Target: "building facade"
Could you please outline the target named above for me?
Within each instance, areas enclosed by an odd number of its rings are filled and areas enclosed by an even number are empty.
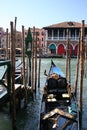
[[[49,55],[47,56],[51,55],[64,56],[66,55],[67,42],[67,39],[69,39],[69,46],[70,50],[70,54],[73,58],[73,56],[76,57],[78,53],[78,49],[80,34],[80,32],[82,24],[77,22],[73,22],[72,21],[68,22],[64,22],[56,24],[51,25],[46,27],[41,28],[43,29],[37,28],[35,28],[35,37],[34,37],[36,40],[36,33],[37,35],[37,50],[39,54],[39,48],[40,46],[43,55]],[[5,49],[3,48],[6,48],[7,40],[7,35],[3,28],[1,26],[0,31],[0,54],[5,53]],[[22,32],[18,31],[16,31],[16,37],[15,46],[16,54],[21,54],[22,50]],[[85,24],[84,39],[86,51],[87,53],[87,24]],[[10,52],[11,42],[11,34],[9,31],[8,36],[8,46]],[[24,36],[26,38],[28,30],[25,29]],[[29,28],[31,29],[32,36],[33,38],[33,28]],[[67,29],[68,31],[68,36],[67,33]]]
[[[46,37],[45,31],[42,27],[42,29],[38,28],[35,28],[35,32],[34,39],[36,39],[36,33],[37,35],[37,50],[38,52],[36,53],[39,53],[39,46],[41,48],[42,52],[43,53],[45,49],[45,45],[44,47],[45,43],[45,35]],[[30,28],[32,35],[33,38],[33,32],[34,34],[33,30],[34,32],[33,28]],[[28,30],[25,30],[25,38],[26,38]]]
[[[1,54],[5,55],[6,51],[6,49],[7,45],[6,45],[8,41],[9,54],[10,53],[11,43],[11,34],[9,31],[7,36],[7,31],[6,33],[2,27],[0,29],[0,54]],[[44,47],[45,38],[45,34],[44,29],[36,28],[35,29],[35,35],[36,33],[37,35],[37,49],[39,54],[39,46],[42,50],[42,54],[45,48]],[[22,50],[22,32],[18,31],[16,31],[15,47],[16,54],[19,54],[17,55],[21,54]],[[24,40],[26,37],[28,32],[29,31],[25,29],[24,36]],[[31,28],[32,38],[33,36],[33,28]],[[36,39],[36,35],[35,36],[34,38]],[[7,38],[8,36],[8,40],[7,42]]]
[[[48,54],[53,54],[57,55],[62,56],[66,55],[66,50],[67,40],[67,36],[69,40],[70,55],[73,56],[77,56],[78,50],[79,40],[81,25],[82,24],[77,22],[73,22],[69,21],[71,22],[64,22],[56,24],[54,24],[50,26],[44,27],[44,28],[46,32],[45,47],[45,53]],[[86,50],[87,48],[87,24],[85,24],[84,40],[86,45]],[[67,29],[68,31],[68,36],[67,34]]]
[[[7,35],[7,31],[6,33],[2,27],[0,27],[0,56],[5,56],[6,52],[6,48],[8,47],[8,51],[10,54],[11,46],[11,34],[9,31]],[[22,33],[20,31],[16,31],[16,35],[15,44],[15,48],[16,54],[21,54],[22,42]]]
[[[3,28],[4,27],[0,27],[0,59],[2,55],[3,55],[5,46],[6,41],[5,32]],[[3,49],[2,50],[2,48],[3,48]]]

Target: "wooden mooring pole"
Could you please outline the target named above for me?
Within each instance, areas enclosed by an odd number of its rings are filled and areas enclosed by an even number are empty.
[[[6,59],[8,59],[8,29],[6,29]]]
[[[41,63],[41,40],[39,40],[39,61],[38,74],[38,88],[40,88],[40,75]]]
[[[84,71],[84,75],[86,79],[87,75],[87,37],[86,35],[85,47],[85,61],[84,65],[85,63],[84,68],[85,68]]]
[[[66,47],[67,45],[66,50],[66,77],[69,82],[71,82],[71,75],[70,71],[71,73],[70,66],[70,51],[69,38],[69,29],[67,29],[67,43]]]
[[[32,88],[31,87],[32,90],[32,96],[33,94],[33,90],[35,90],[34,83],[34,68],[35,70],[34,63],[34,44],[35,32],[35,27],[33,27],[33,33],[32,46],[32,79],[31,77],[32,81],[31,79],[32,83],[31,81],[32,86],[31,84]]]
[[[83,101],[82,103],[83,97],[83,83],[84,69],[84,20],[82,20],[81,34],[80,48],[80,86],[79,97],[78,102],[79,116],[79,127],[81,130],[82,126],[82,113]]]
[[[11,98],[12,96],[11,101],[11,105],[12,119],[12,128],[13,130],[17,130],[16,123],[16,109],[15,96],[15,31],[17,30],[14,30],[13,23],[13,22],[10,23],[11,27],[11,74],[12,72],[11,81]]]
[[[76,99],[77,97],[77,89],[78,81],[79,69],[79,63],[80,53],[79,55],[80,51],[80,34],[79,36],[79,40],[78,47],[77,58],[76,71],[76,75],[74,88],[75,90],[74,89],[75,95]]]
[[[25,49],[24,51],[25,46],[24,33],[24,26],[22,26],[22,57],[23,67],[22,65],[23,72],[22,70],[23,74],[22,72],[23,78],[23,83],[25,90],[25,108],[27,105],[27,90],[26,83],[25,70]]]
[[[35,41],[36,39],[35,44],[35,94],[37,90],[37,32],[34,34],[36,34],[36,38]]]

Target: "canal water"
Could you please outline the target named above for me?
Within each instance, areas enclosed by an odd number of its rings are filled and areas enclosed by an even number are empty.
[[[37,92],[33,101],[31,100],[28,104],[26,109],[19,110],[21,111],[17,113],[17,117],[16,121],[18,130],[38,130],[39,123],[39,119],[40,115],[39,116],[41,104],[42,92],[42,88],[44,85],[46,78],[44,75],[44,70],[46,69],[48,74],[48,72],[51,64],[51,58],[46,59],[44,58],[42,59],[41,60],[41,65],[40,82],[40,88]],[[8,111],[7,107],[6,106],[2,109],[0,109],[0,130],[12,130],[12,126],[10,125],[12,125],[11,118]],[[83,130],[87,130],[87,71],[85,74],[83,88],[83,115],[82,113],[83,117]],[[65,73],[66,61],[66,59],[58,58],[53,58],[54,63]],[[76,73],[76,61],[78,60],[74,59],[71,59],[71,78],[72,86],[74,86],[75,77]],[[78,94],[79,92],[79,83],[78,85]]]

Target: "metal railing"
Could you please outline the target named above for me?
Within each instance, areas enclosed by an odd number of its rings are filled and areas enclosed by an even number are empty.
[[[56,40],[54,41],[59,40],[63,41],[67,40],[67,37],[47,37],[46,41],[47,40]],[[72,41],[78,41],[79,39],[79,37],[70,37],[68,38]]]

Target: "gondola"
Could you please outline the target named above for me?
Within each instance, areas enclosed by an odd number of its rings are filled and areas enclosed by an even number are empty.
[[[64,74],[61,70],[61,69],[56,66],[52,60],[51,62],[51,66],[48,74],[46,74],[46,69],[44,73],[47,76],[45,86],[43,87],[43,91],[41,105],[40,117],[40,121],[39,130],[78,130],[78,122],[76,102],[73,95],[71,91],[71,85],[67,80]]]

